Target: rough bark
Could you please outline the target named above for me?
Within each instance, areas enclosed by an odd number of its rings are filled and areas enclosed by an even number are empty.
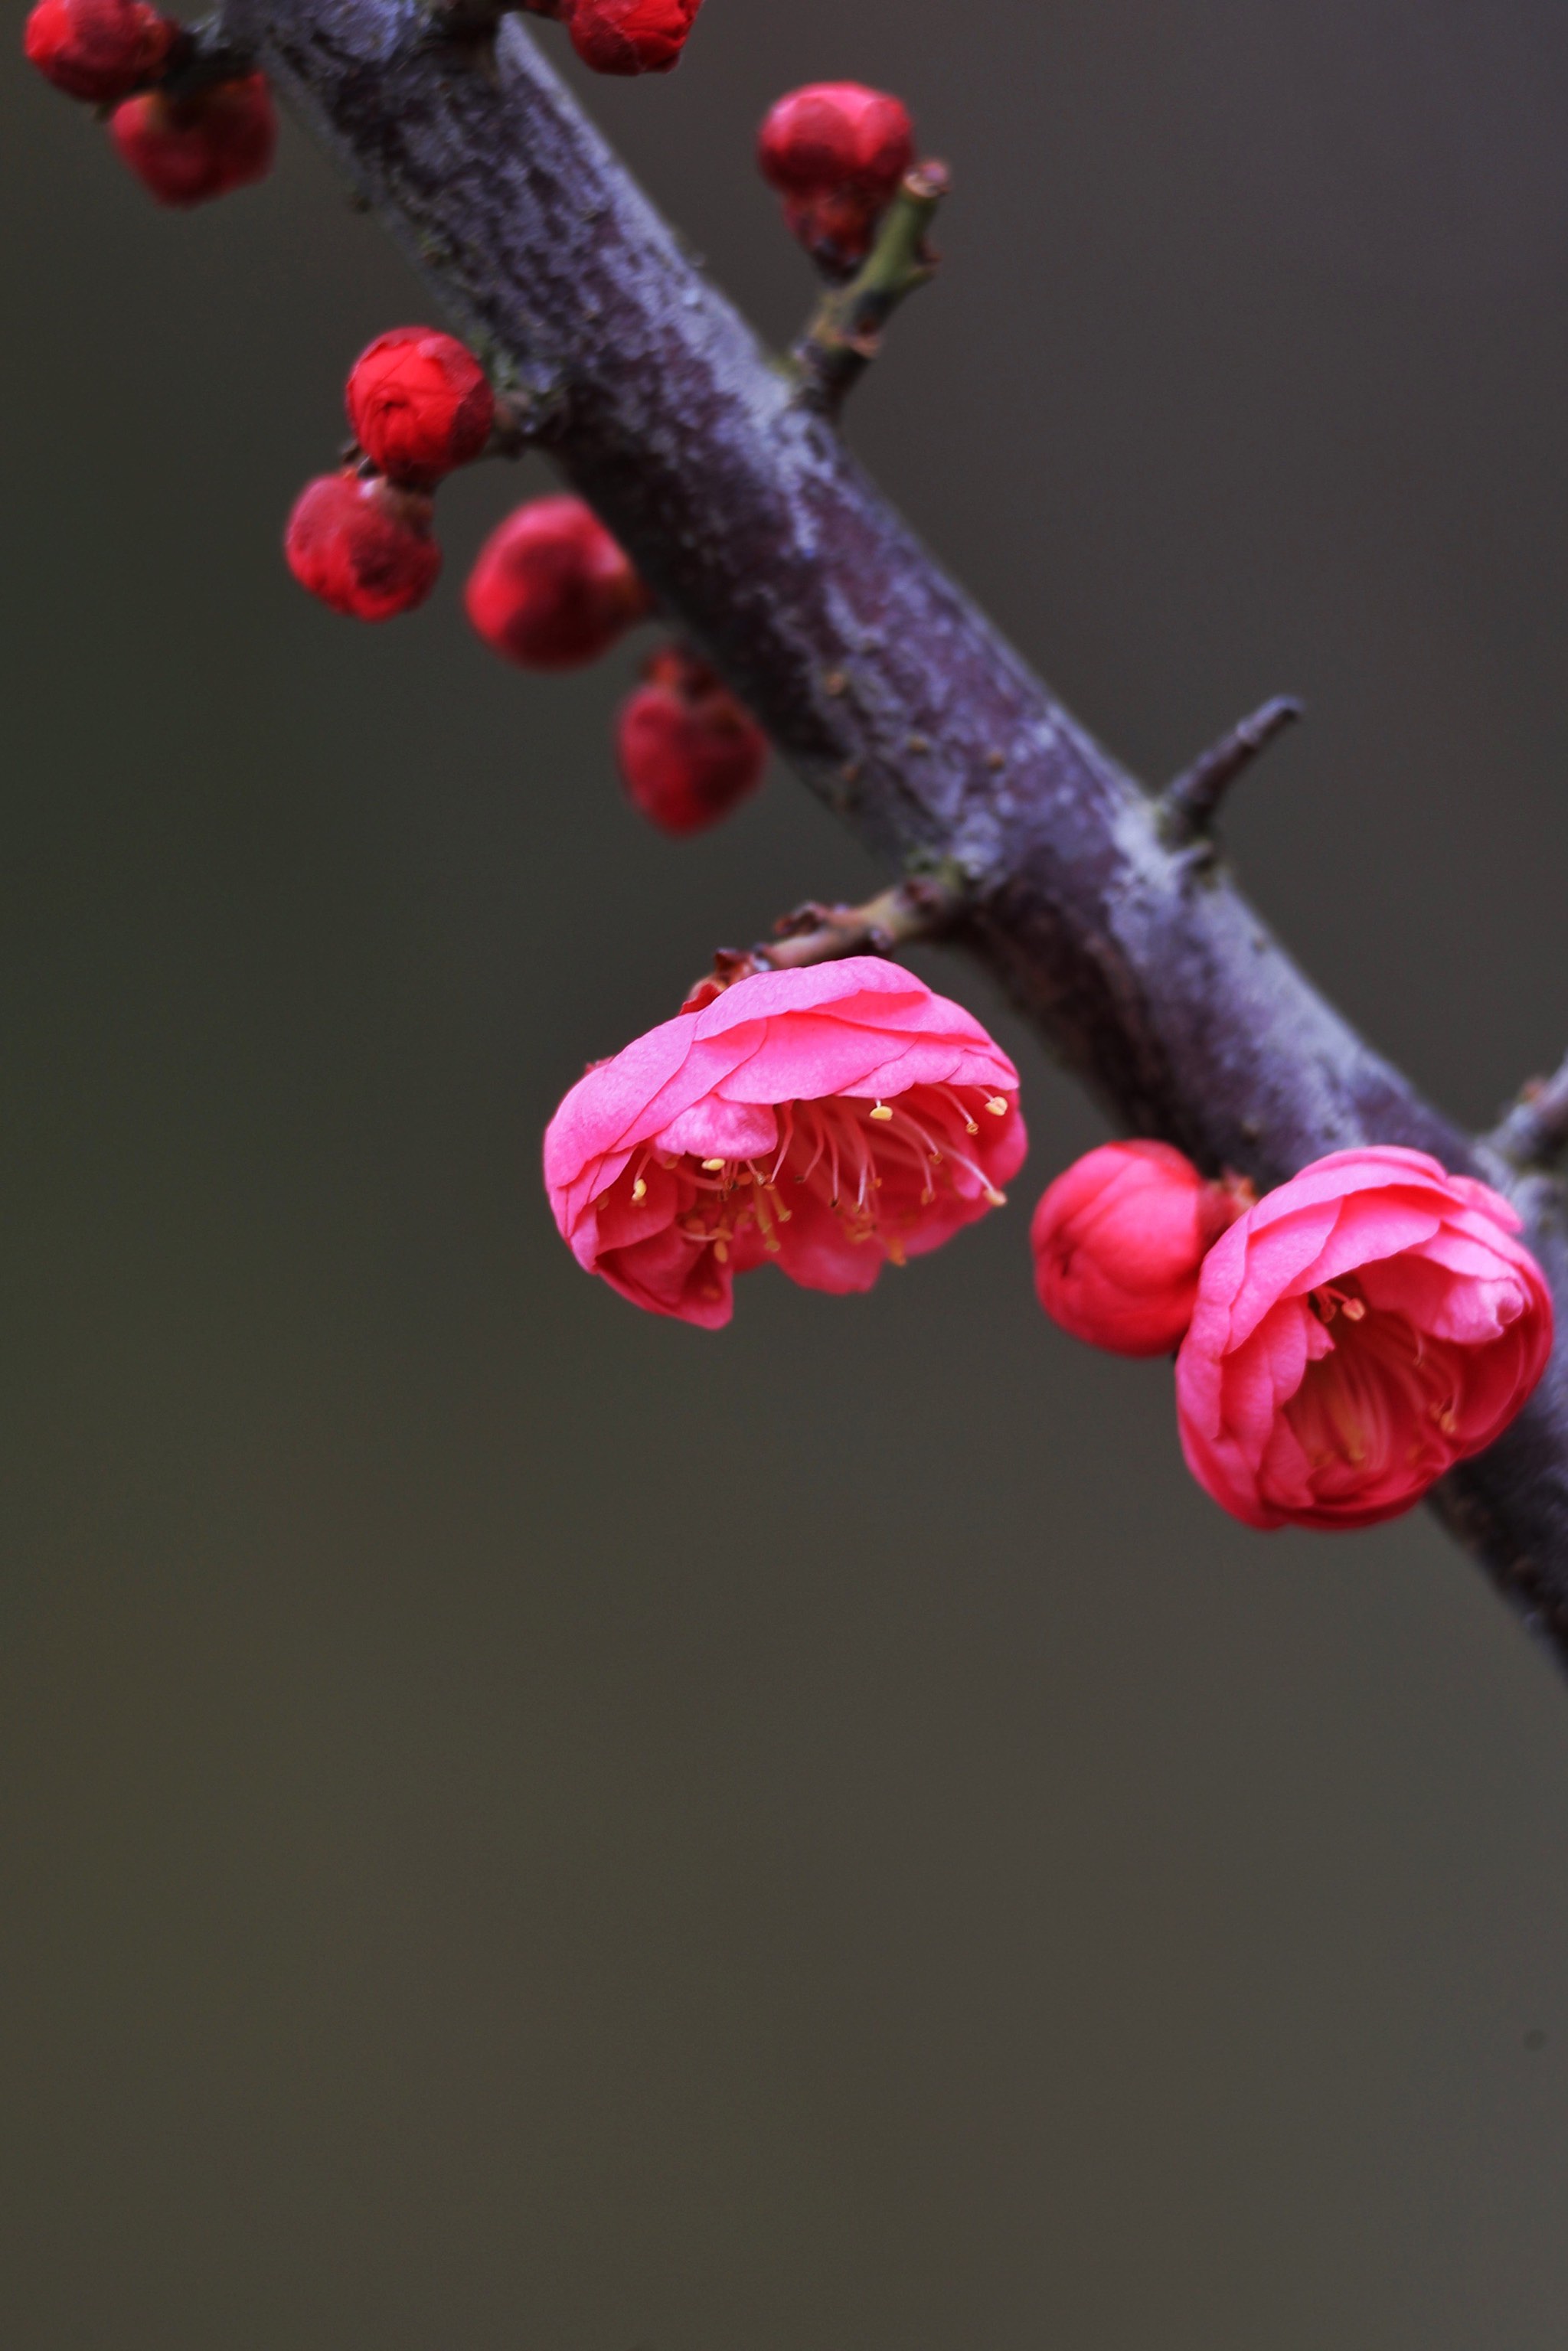
[[[805,781],[873,847],[907,868],[956,861],[975,888],[962,937],[1120,1123],[1272,1186],[1322,1153],[1366,1142],[1408,1144],[1512,1191],[1560,1301],[1558,1350],[1542,1391],[1501,1442],[1448,1479],[1434,1498],[1443,1517],[1535,1630],[1568,1662],[1568,1250],[1561,1186],[1548,1176],[1520,1176],[1486,1145],[1455,1128],[1350,1029],[1285,955],[1205,844],[1175,848],[1152,799],[1057,703],[878,495],[826,419],[700,273],[511,16],[494,42],[444,39],[413,0],[240,0],[228,19],[336,155],[454,319],[547,414],[551,455],[627,548],[664,605],[747,702]]]

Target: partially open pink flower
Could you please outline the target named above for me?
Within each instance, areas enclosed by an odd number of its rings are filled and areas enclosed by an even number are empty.
[[[1387,1145],[1330,1155],[1268,1195],[1214,1245],[1203,1265],[1194,1318],[1176,1364],[1178,1421],[1186,1459],[1200,1484],[1233,1515],[1256,1527],[1355,1528],[1406,1510],[1457,1461],[1484,1450],[1513,1419],[1538,1383],[1552,1350],[1553,1308],[1543,1273],[1517,1237],[1521,1221],[1500,1195],[1413,1150]]]
[[[1182,1153],[1156,1140],[1110,1143],[1081,1157],[1049,1186],[1036,1207],[1030,1228],[1037,1291],[1047,1314],[1071,1335],[1113,1353],[1137,1357],[1173,1353],[1186,1332],[1197,1299],[1199,1272],[1207,1249],[1256,1196],[1246,1184],[1207,1180]]]
[[[730,1320],[733,1277],[771,1259],[799,1285],[836,1293],[869,1290],[885,1262],[927,1252],[996,1205],[1027,1148],[1014,1067],[973,1017],[900,967],[872,956],[812,968],[765,973],[737,982],[703,1008],[670,1019],[586,1074],[566,1097],[547,1132],[543,1162],[552,1212],[580,1263],[641,1307],[714,1329]]]

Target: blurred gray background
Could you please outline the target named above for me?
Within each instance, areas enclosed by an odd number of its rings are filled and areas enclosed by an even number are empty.
[[[13,59],[3,75],[6,594],[0,1223],[6,1327],[0,1599],[0,2341],[20,2351],[1542,2351],[1562,2345],[1568,2262],[1568,1691],[1426,1517],[1359,1539],[1259,1538],[1225,1520],[1179,1468],[1166,1368],[1093,1358],[1044,1325],[1027,1280],[1029,1203],[1097,1124],[963,965],[926,962],[1019,1052],[1035,1149],[1009,1212],[858,1302],[751,1278],[723,1338],[644,1319],[574,1269],[540,1196],[538,1136],[580,1067],[667,1014],[715,945],[878,877],[785,773],[718,835],[670,846],[620,804],[605,730],[635,655],[564,684],[509,673],[465,632],[458,591],[479,535],[544,474],[481,467],[442,497],[448,573],[432,608],[379,632],[337,620],[292,588],[277,548],[290,497],[335,452],[348,361],[430,304],[298,131],[268,186],[185,218],[157,212],[97,130]],[[591,107],[729,288],[781,340],[810,288],[749,161],[764,106],[799,80],[848,74],[899,89],[957,175],[942,281],[902,319],[852,432],[915,522],[1117,752],[1157,778],[1272,691],[1304,695],[1312,717],[1241,792],[1231,838],[1259,902],[1345,1008],[1458,1113],[1478,1121],[1567,1043],[1568,18],[1555,0],[712,0],[673,80],[591,88]]]

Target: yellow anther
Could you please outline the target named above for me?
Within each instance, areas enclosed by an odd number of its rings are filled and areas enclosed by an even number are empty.
[[[993,1207],[999,1207],[1007,1205],[1007,1196],[991,1186],[987,1186],[985,1196]]]
[[[896,1268],[904,1268],[906,1263],[906,1256],[904,1244],[901,1239],[892,1238],[886,1244],[886,1253],[889,1259]]]
[[[985,1105],[986,1110],[992,1114],[998,1116],[1006,1115],[1009,1106],[1005,1098],[998,1095],[988,1098]]]
[[[873,1120],[881,1122],[890,1122],[894,1115],[892,1109],[878,1102],[870,1113],[870,1117]]]
[[[702,1164],[704,1171],[712,1173],[722,1172],[726,1163],[724,1159],[716,1157],[705,1160]]]
[[[728,1247],[727,1241],[719,1238],[713,1242],[714,1256],[720,1264],[727,1263]]]
[[[967,1134],[972,1135],[976,1134],[979,1132],[977,1122],[971,1120],[966,1120],[966,1131]]]
[[[638,1177],[634,1183],[632,1195],[633,1204],[640,1204],[646,1195],[647,1187],[644,1178]]]

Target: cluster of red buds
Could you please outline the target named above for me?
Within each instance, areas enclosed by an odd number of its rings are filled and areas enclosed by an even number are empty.
[[[347,381],[346,407],[355,444],[342,470],[310,481],[294,507],[285,533],[285,556],[298,581],[337,612],[380,622],[423,604],[436,583],[443,558],[434,534],[434,492],[448,474],[483,455],[495,438],[497,402],[479,360],[453,336],[413,326],[383,333],[358,359]],[[523,503],[497,528],[482,548],[465,587],[465,610],[477,634],[495,653],[527,671],[564,673],[599,660],[655,607],[628,556],[580,498],[560,494]],[[683,648],[670,645],[655,653],[616,724],[618,761],[629,798],[658,828],[676,836],[695,832],[725,817],[762,778],[768,747],[758,727],[705,664]]]
[[[779,99],[763,121],[758,150],[762,175],[783,196],[786,224],[827,277],[848,277],[866,256],[879,221],[915,160],[914,129],[909,113],[898,99],[854,83],[824,83],[807,86]]]
[[[703,0],[522,0],[528,12],[563,21],[575,51],[584,63],[597,72],[623,77],[668,72],[677,65]]]
[[[653,614],[653,601],[625,552],[581,499],[560,494],[524,503],[500,524],[482,548],[467,583],[465,606],[476,632],[493,651],[523,669],[554,674],[585,666],[607,654],[631,627]],[[642,682],[623,705],[614,729],[617,761],[628,798],[657,829],[676,837],[693,835],[727,816],[761,781],[768,758],[767,737],[706,664],[681,645],[668,644],[650,655]]]
[[[277,149],[277,123],[266,78],[259,71],[180,87],[180,77],[193,52],[192,37],[182,25],[141,0],[37,0],[25,24],[25,55],[54,86],[80,101],[109,109],[109,132],[119,156],[158,202],[180,208],[201,204],[267,176]]]
[[[344,470],[310,481],[291,512],[285,537],[286,559],[300,584],[341,614],[364,621],[382,622],[418,606],[429,596],[441,569],[441,554],[434,536],[434,489],[449,472],[479,457],[490,441],[497,408],[489,381],[475,356],[456,338],[423,328],[402,328],[379,337],[360,357],[347,380],[346,405],[356,450]]]

